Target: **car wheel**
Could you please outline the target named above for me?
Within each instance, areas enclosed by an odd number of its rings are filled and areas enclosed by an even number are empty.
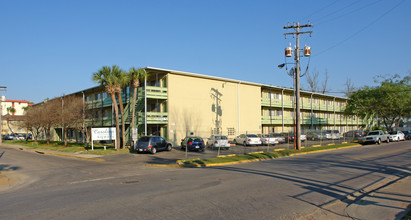
[[[381,140],[379,138],[377,141],[377,144],[381,144]]]
[[[154,147],[152,147],[151,152],[153,154],[155,154],[157,151],[158,150]]]
[[[386,142],[389,143],[390,141],[388,138]]]
[[[167,151],[171,151],[172,149],[172,147],[169,143],[167,146]]]
[[[243,145],[246,146],[247,146],[246,142],[244,141]]]

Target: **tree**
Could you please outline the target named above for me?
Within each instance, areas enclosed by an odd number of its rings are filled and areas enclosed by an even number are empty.
[[[41,125],[42,128],[45,133],[47,141],[47,144],[50,144],[51,138],[51,129],[56,126],[60,124],[59,115],[59,111],[58,113],[57,109],[61,109],[61,104],[58,99],[53,99],[51,100],[45,101],[40,105],[41,107],[41,111],[39,116]]]
[[[317,92],[318,90],[319,79],[318,81],[319,72],[317,70],[313,70],[310,74],[310,72],[307,72],[306,77],[307,82],[309,86],[309,90],[312,92]]]
[[[306,77],[307,82],[309,87],[308,90],[312,92],[317,92],[325,94],[327,92],[328,92],[327,86],[328,82],[328,70],[326,69],[324,73],[325,74],[324,81],[320,83],[319,76],[320,74],[318,70],[314,70],[310,73],[311,72],[307,72]]]
[[[120,140],[119,133],[119,126],[118,109],[118,105],[115,96],[116,88],[116,84],[118,84],[117,72],[121,71],[119,67],[115,65],[111,66],[113,67],[105,66],[104,66],[95,73],[93,75],[93,81],[99,83],[110,96],[112,101],[115,113],[116,125],[116,136],[115,147],[118,152],[119,149],[118,141]]]
[[[372,120],[376,117],[381,118],[387,130],[391,131],[394,125],[398,125],[402,117],[411,115],[411,88],[410,81],[411,77],[407,76],[401,79],[399,75],[394,75],[389,78],[385,78],[380,82],[380,86],[374,87],[370,87],[366,86],[352,93],[348,102],[345,112],[346,115],[357,115],[363,118],[371,118]]]
[[[42,125],[41,121],[41,117],[42,111],[41,106],[35,106],[37,107],[32,107],[28,108],[25,112],[25,116],[24,125],[27,129],[31,131],[33,136],[34,141],[37,143],[38,136],[40,132],[42,127],[40,126]]]
[[[140,84],[140,80],[141,80],[148,76],[147,75],[146,71],[142,68],[137,69],[133,67],[128,71],[130,81],[133,87],[133,91],[132,106],[132,119],[131,123],[132,129],[133,131],[135,124],[135,108],[137,95],[137,91]]]
[[[350,78],[348,78],[347,77],[346,82],[344,85],[346,86],[346,89],[344,93],[346,97],[350,97],[350,95],[354,92],[355,88],[353,83],[352,83]]]
[[[10,125],[10,119],[11,115],[10,114],[14,115],[16,111],[17,110],[13,107],[9,107],[8,106],[7,111],[8,114],[6,115],[7,125],[11,133],[17,138],[19,137],[15,134]]]
[[[66,96],[61,99],[62,102],[60,114],[61,126],[64,133],[64,146],[67,146],[67,137],[68,129],[78,127],[81,123],[83,119],[83,101],[81,97],[72,95],[73,96]]]
[[[121,129],[122,127],[122,144],[121,148],[125,148],[125,117],[124,107],[122,99],[122,91],[129,83],[128,74],[117,67],[119,69],[113,72],[116,75],[117,81],[115,84],[115,91],[117,94],[119,102],[120,107],[120,111],[122,123]],[[113,68],[114,70],[114,65]]]
[[[329,91],[327,89],[328,77],[328,71],[326,68],[325,73],[325,77],[323,83],[322,81],[321,92],[322,93],[324,94]]]

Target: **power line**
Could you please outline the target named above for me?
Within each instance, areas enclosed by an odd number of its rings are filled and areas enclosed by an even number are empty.
[[[402,0],[396,5],[378,17],[374,20],[358,31],[354,33],[345,39],[334,45],[312,56],[316,57],[328,51],[337,47],[351,39],[360,33],[364,31],[370,27],[378,21],[384,17],[396,8],[402,4],[405,0]]]
[[[378,0],[380,1],[372,2],[371,3],[364,6],[351,11],[341,15],[327,20],[322,22],[320,21],[319,23],[317,20],[316,24],[319,25],[333,21],[346,16],[358,11],[359,11],[365,8],[370,7],[370,6],[378,3],[382,1],[383,0]]]

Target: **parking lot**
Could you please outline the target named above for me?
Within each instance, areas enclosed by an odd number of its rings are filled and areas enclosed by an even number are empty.
[[[197,158],[204,159],[217,157],[219,155],[244,154],[261,151],[274,151],[274,149],[294,149],[294,143],[292,142],[290,143],[286,143],[278,144],[274,146],[261,146],[263,145],[253,146],[233,145],[227,150],[222,150],[218,151],[217,149],[213,150],[207,147],[205,151],[187,151],[187,159],[195,159]],[[142,155],[147,155],[148,159],[147,163],[160,164],[167,164],[174,163],[178,160],[182,160],[186,159],[186,151],[182,150],[180,146],[173,146],[173,150],[169,152],[167,151],[158,152],[157,154],[153,155],[149,153],[145,153]],[[302,142],[302,147],[310,147],[314,145],[340,144],[344,142],[352,142],[352,140],[342,138],[337,140],[318,140],[314,141],[308,140]]]

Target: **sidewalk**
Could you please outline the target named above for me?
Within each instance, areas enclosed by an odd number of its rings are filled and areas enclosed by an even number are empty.
[[[58,156],[69,157],[73,158],[89,160],[100,161],[105,161],[103,160],[101,155],[88,154],[70,153],[62,152],[50,151],[52,150],[38,149],[29,147],[18,145],[6,144],[2,143],[2,145],[10,148],[19,149],[21,150],[35,152],[41,154],[51,155]]]
[[[342,201],[339,201],[325,207],[320,208],[311,214],[300,217],[299,220],[324,220],[333,219],[337,220],[356,219],[381,219],[379,220],[388,219],[401,219],[411,208],[411,177],[409,172],[400,177],[396,176],[368,187],[367,188],[348,197]]]

